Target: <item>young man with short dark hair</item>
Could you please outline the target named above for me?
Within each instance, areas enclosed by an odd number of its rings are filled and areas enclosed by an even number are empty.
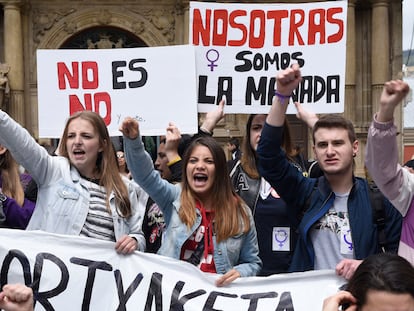
[[[266,120],[257,151],[259,162],[258,166],[260,174],[265,178],[289,206],[295,206],[290,215],[299,222],[298,230],[299,238],[291,264],[290,271],[303,271],[315,269],[335,269],[339,275],[349,278],[363,259],[372,254],[381,252],[378,237],[377,225],[373,220],[373,213],[370,200],[369,186],[366,180],[354,176],[354,160],[359,146],[352,123],[339,115],[324,115],[316,123],[313,130],[314,154],[324,174],[318,179],[305,177],[290,164],[281,146],[286,109],[292,92],[297,88],[301,80],[300,67],[296,64],[277,74],[277,88],[272,106]],[[393,252],[397,251],[401,227],[401,216],[384,197],[385,219],[385,233],[387,240],[386,251]]]

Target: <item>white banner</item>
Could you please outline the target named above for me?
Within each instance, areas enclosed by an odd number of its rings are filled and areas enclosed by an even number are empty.
[[[258,3],[247,4],[200,2],[190,2],[190,15],[189,40],[196,48],[196,55],[198,112],[208,112],[225,95],[227,99],[226,113],[268,113],[273,98],[276,73],[295,63],[300,64],[303,80],[294,94],[293,99],[303,103],[306,109],[319,113],[344,112],[345,78],[347,1],[326,1],[324,2],[270,4]],[[296,113],[295,108],[291,104],[287,113]]]
[[[35,310],[94,310],[98,311],[129,310],[144,310],[148,311],[177,310],[189,311],[212,310],[234,311],[277,310],[316,311],[321,310],[323,299],[337,291],[345,281],[335,275],[334,271],[312,271],[303,273],[283,274],[266,277],[256,277],[240,278],[227,287],[217,287],[213,284],[218,275],[203,273],[191,264],[157,255],[137,252],[126,256],[117,254],[114,250],[114,243],[102,241],[96,239],[8,229],[0,229],[1,237],[0,241],[1,285],[7,283],[24,282],[32,285],[37,301]]]
[[[197,113],[194,48],[188,45],[146,48],[111,49],[52,50],[37,50],[38,98],[39,136],[60,138],[67,118],[73,113],[80,110],[91,110],[99,113],[104,120],[112,137],[121,135],[118,129],[125,116],[135,117],[140,123],[140,130],[143,135],[165,135],[165,131],[170,121],[175,122],[182,133],[196,133],[198,124]]]

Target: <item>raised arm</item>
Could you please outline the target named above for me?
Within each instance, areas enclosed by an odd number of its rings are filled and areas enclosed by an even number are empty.
[[[298,65],[295,64],[277,74],[276,81],[276,87],[274,99],[261,134],[257,150],[258,162],[258,169],[260,174],[278,193],[288,206],[295,207],[288,210],[297,217],[304,203],[307,195],[312,189],[315,181],[303,176],[303,175],[288,159],[282,147],[283,143],[283,127],[288,103],[293,90],[297,88],[301,80],[301,73]],[[298,196],[297,193],[304,193],[305,195]]]
[[[46,149],[39,145],[26,129],[24,128],[14,120],[6,113],[0,110],[0,144],[6,147],[10,152],[15,160],[31,173],[30,174],[35,180],[39,186],[48,182],[49,182],[50,177],[53,173],[49,170],[53,170],[53,165],[50,164],[53,160],[46,150]]]
[[[152,160],[149,155],[145,150],[140,135],[138,122],[132,118],[126,118],[121,125],[120,130],[124,136],[124,146],[125,154],[128,166],[132,174],[134,181],[139,184],[144,191],[154,200],[163,212],[166,220],[168,219],[168,211],[165,210],[166,207],[170,207],[172,202],[178,197],[179,193],[178,188],[163,179],[155,169]]]
[[[365,164],[370,174],[377,185],[384,194],[401,213],[405,215],[413,197],[414,191],[414,176],[405,169],[403,169],[399,163],[399,150],[396,137],[397,133],[397,129],[393,122],[393,116],[395,109],[401,102],[408,93],[409,89],[408,84],[400,80],[392,80],[384,84],[383,90],[380,99],[379,111],[375,114],[372,124],[369,129],[366,150]]]
[[[297,110],[296,117],[300,120],[304,122],[311,130],[315,124],[318,120],[318,116],[314,113],[311,111],[304,109],[302,105],[298,102],[296,102],[294,103]]]
[[[209,134],[213,133],[214,129],[219,121],[224,118],[225,113],[224,112],[225,99],[223,98],[220,102],[218,106],[214,109],[210,111],[206,114],[205,118],[201,126],[200,125],[200,130],[205,132]]]

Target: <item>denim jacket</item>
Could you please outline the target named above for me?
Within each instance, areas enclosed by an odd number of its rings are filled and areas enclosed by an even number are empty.
[[[181,250],[184,243],[200,225],[201,221],[201,215],[197,209],[197,219],[189,230],[179,217],[181,186],[180,184],[172,184],[162,178],[154,168],[150,156],[145,152],[144,147],[140,138],[132,140],[124,137],[124,148],[128,165],[134,179],[150,196],[157,204],[163,212],[166,225],[166,230],[163,236],[162,244],[157,254],[179,259]],[[250,212],[250,218],[250,229],[247,233],[234,236],[218,243],[213,235],[214,251],[214,260],[217,273],[224,274],[233,268],[237,270],[242,277],[257,275],[261,267],[261,261],[258,255],[258,247],[255,226]],[[246,205],[246,211],[251,212]]]
[[[50,156],[44,148],[38,144],[28,132],[4,112],[0,110],[0,144],[7,147],[17,162],[27,169],[38,185],[38,195],[35,209],[26,230],[41,230],[54,233],[70,235],[79,235],[85,222],[89,207],[90,194],[79,173],[70,163],[67,158],[58,156]],[[148,195],[135,183],[126,179],[123,179],[127,186],[133,214],[127,219],[119,216],[115,203],[114,193],[109,194],[110,209],[114,225],[115,238],[119,239],[122,235],[129,235],[137,240],[139,250],[145,250],[145,239],[142,230],[142,222]]]

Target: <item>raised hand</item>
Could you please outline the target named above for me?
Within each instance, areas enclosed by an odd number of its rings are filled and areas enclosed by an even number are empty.
[[[139,125],[137,120],[130,117],[126,117],[122,123],[120,128],[119,129],[123,134],[126,137],[130,139],[136,139],[139,135]]]
[[[292,66],[282,71],[280,71],[276,77],[276,81],[277,87],[276,89],[278,93],[284,96],[291,96],[293,90],[297,88],[302,79],[300,68],[298,64],[293,64]]]
[[[291,96],[294,89],[296,89],[302,79],[300,68],[298,64],[293,64],[292,66],[284,70],[279,72],[276,77],[276,87],[275,94],[272,105],[266,120],[267,123],[272,126],[283,126],[285,118],[285,115],[289,101],[290,96]]]
[[[178,148],[182,137],[180,132],[178,128],[174,123],[170,122],[168,127],[167,128],[166,133],[166,137],[165,150],[169,161],[173,160],[174,158],[178,156]]]
[[[379,110],[377,114],[377,121],[382,122],[387,122],[392,120],[395,108],[404,98],[408,94],[409,90],[409,85],[405,82],[401,80],[392,80],[385,83],[383,89],[380,99],[380,103]]]
[[[210,111],[206,114],[205,118],[200,128],[210,133],[212,133],[217,124],[220,120],[224,118],[225,113],[224,112],[225,99],[223,98],[220,102],[218,106],[214,109]]]

